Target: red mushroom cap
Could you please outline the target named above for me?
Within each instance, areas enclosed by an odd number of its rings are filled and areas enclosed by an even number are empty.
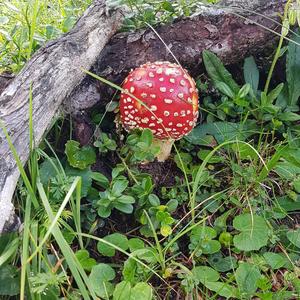
[[[120,102],[120,113],[122,123],[125,129],[129,131],[136,128],[142,129],[149,128],[157,139],[172,139],[176,140],[189,133],[195,125],[198,117],[198,93],[194,81],[181,66],[168,62],[156,62],[154,63],[147,63],[130,72],[124,82],[122,88],[125,90],[121,93]]]

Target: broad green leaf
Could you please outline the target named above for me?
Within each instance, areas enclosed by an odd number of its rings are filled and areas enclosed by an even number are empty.
[[[243,261],[236,270],[235,275],[236,281],[238,285],[240,291],[248,295],[253,295],[257,289],[257,282],[261,275],[259,268],[255,265],[248,263],[244,263]]]
[[[178,201],[176,199],[172,199],[170,200],[166,203],[166,204],[168,212],[171,213],[175,212],[178,206]]]
[[[280,268],[285,267],[290,264],[290,262],[287,257],[282,254],[275,253],[271,252],[265,252],[263,255],[263,256],[268,264],[270,265],[273,270],[279,269]]]
[[[67,156],[69,164],[73,167],[75,168],[84,169],[88,167],[90,165],[96,162],[96,154],[93,148],[89,146],[85,146],[81,148],[79,142],[73,140],[69,140],[66,144],[65,152]]]
[[[240,157],[240,159],[254,159],[258,157],[258,156],[255,150],[247,144],[237,142],[236,144],[232,144],[231,148],[235,151],[236,155]]]
[[[114,288],[113,284],[109,281],[112,281],[115,277],[115,272],[113,268],[106,264],[102,263],[99,264],[93,267],[91,273],[89,277],[90,283],[92,287],[97,295],[98,296],[102,298],[107,299],[107,295],[108,296],[112,295]]]
[[[295,211],[300,210],[300,199],[299,195],[295,201],[286,196],[283,197],[280,197],[278,200],[278,202],[281,208],[287,211],[287,212],[291,211]]]
[[[295,178],[295,175],[300,174],[300,167],[297,166],[293,163],[287,161],[283,161],[276,164],[275,171],[279,176],[285,179],[292,180]]]
[[[300,115],[296,113],[290,112],[284,112],[282,113],[281,113],[277,116],[279,120],[283,121],[287,121],[291,122],[300,120]]]
[[[246,83],[249,83],[252,88],[253,92],[256,93],[258,89],[259,81],[259,71],[257,67],[256,63],[253,56],[249,56],[251,57],[246,58],[244,62],[244,78]]]
[[[59,167],[57,161],[53,158],[49,158],[52,160],[47,159],[39,165],[39,172],[40,180],[43,185],[47,185],[52,177],[55,177],[57,174],[57,172],[55,168],[56,165],[59,171]]]
[[[140,140],[144,142],[148,147],[151,145],[153,139],[153,135],[151,130],[147,128],[145,129],[144,129],[141,135],[141,136]]]
[[[120,196],[125,189],[126,189],[128,185],[128,181],[126,180],[116,180],[116,181],[113,185],[112,190],[112,194],[116,196]]]
[[[123,278],[123,280],[127,281],[131,283],[135,283],[136,281],[135,276],[137,269],[137,261],[132,258],[128,258],[124,263],[122,272]]]
[[[205,286],[212,291],[216,292],[219,295],[226,298],[227,299],[235,299],[237,294],[237,289],[234,287],[226,283],[220,282],[206,282]]]
[[[216,270],[220,272],[227,272],[237,267],[237,262],[236,258],[232,256],[228,256],[224,257],[223,256],[221,253],[217,253],[210,256],[209,255],[208,261],[211,266]]]
[[[300,72],[299,74],[300,66],[300,48],[296,43],[292,42],[290,42],[288,46],[287,62],[286,71],[286,76],[288,84],[289,94],[289,105],[297,105],[300,94]],[[300,37],[296,36],[293,39],[295,42],[300,43]]]
[[[222,82],[216,82],[215,85],[218,90],[223,94],[232,99],[236,98],[234,93],[231,89],[226,83]]]
[[[239,90],[239,87],[237,83],[233,80],[232,76],[224,66],[221,60],[213,53],[207,50],[203,50],[203,59],[205,66],[207,72],[209,76],[213,81],[216,85],[219,81],[224,83],[228,86],[230,87],[234,94],[237,94]]]
[[[175,10],[171,3],[168,1],[163,1],[162,6],[163,9],[169,12],[173,12],[171,13],[175,12]]]
[[[174,160],[178,168],[182,170],[184,172],[188,172],[190,171],[188,166],[192,161],[192,157],[189,153],[181,152],[180,153],[175,155],[174,158]],[[183,166],[181,163],[182,160]]]
[[[152,289],[147,283],[143,282],[139,282],[133,287],[131,296],[130,300],[152,300],[152,296],[153,294]]]
[[[99,216],[103,218],[108,218],[110,216],[111,212],[111,208],[109,207],[100,206],[97,211]]]
[[[137,238],[131,238],[128,243],[128,245],[131,253],[132,252],[133,252],[139,249],[143,249],[145,246],[144,242],[141,239]]]
[[[107,177],[101,173],[99,172],[92,172],[91,174],[91,178],[95,181],[96,181],[97,184],[106,189],[109,187],[109,181]]]
[[[226,141],[234,140],[238,140],[242,141],[256,133],[257,127],[256,122],[249,121],[244,123],[220,122],[208,123],[202,124],[194,128],[190,134],[186,138],[189,142],[197,146],[202,140],[206,139],[206,135],[212,135],[217,140],[218,144],[220,144]]]
[[[158,197],[156,197],[158,196],[154,194],[150,194],[148,198],[150,204],[155,207],[160,205],[160,201]]]
[[[132,290],[130,282],[127,281],[123,281],[117,284],[113,293],[113,300],[130,300],[131,296],[131,290]]]
[[[124,281],[122,281],[117,285],[113,294],[113,300],[139,300],[143,299],[144,300],[151,300],[152,298],[152,289],[147,283],[141,282],[137,283],[134,287],[132,287],[130,282]]]
[[[122,234],[118,233],[115,233],[108,235],[103,238],[105,241],[109,242],[114,245],[124,250],[127,250],[129,246],[128,244],[128,240],[126,236]],[[116,249],[113,247],[101,241],[99,241],[97,245],[97,250],[98,248],[99,253],[105,256],[111,257],[115,255]]]
[[[123,203],[117,203],[113,206],[117,209],[122,212],[127,214],[131,214],[133,211],[133,206],[131,204]]]
[[[118,198],[118,202],[121,204],[131,204],[135,203],[135,199],[131,196],[125,195],[123,195]]]
[[[245,83],[247,84],[243,85],[239,91],[238,96],[238,98],[244,98],[249,94],[251,87],[252,86],[248,83]],[[246,103],[245,101],[246,105],[243,106],[247,106],[248,102],[246,100]]]
[[[91,271],[92,267],[98,264],[95,259],[91,258],[90,259],[89,252],[87,250],[81,249],[83,250],[78,250],[75,254],[78,260],[81,264],[84,269],[88,271]]]
[[[248,213],[246,214],[240,215],[234,218],[233,223],[234,228],[240,231],[240,234],[234,236],[233,240],[234,246],[240,250],[247,251],[259,250],[263,246],[267,245],[268,239],[269,228],[266,222],[263,217],[256,215],[252,215]]]
[[[204,285],[206,285],[207,282],[214,282],[218,281],[220,277],[219,273],[210,267],[204,266],[197,266],[192,269],[193,277],[203,284]]]
[[[81,177],[82,182],[81,185],[81,195],[82,197],[86,197],[90,188],[91,188],[92,182],[91,174],[92,172],[89,167],[83,170],[73,168],[68,165],[66,166],[65,172],[67,176],[72,176],[76,177],[77,176]]]
[[[278,85],[276,85],[278,86],[268,93],[270,94],[267,95],[268,99],[268,103],[271,104],[272,104],[274,100],[278,98],[278,97],[282,91],[284,87],[284,84],[282,83]]]
[[[293,230],[289,231],[286,233],[287,237],[292,244],[299,248],[300,248],[300,228],[296,229],[298,230]]]
[[[16,267],[10,265],[6,265],[1,267],[0,268],[0,296],[14,296],[19,294],[20,288],[20,273]]]

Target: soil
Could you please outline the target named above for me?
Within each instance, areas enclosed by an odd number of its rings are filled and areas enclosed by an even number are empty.
[[[162,162],[157,162],[157,161],[145,164],[140,164],[138,167],[141,172],[144,172],[150,174],[153,180],[154,185],[160,187],[164,186],[165,187],[171,187],[175,185],[176,184],[175,177],[177,177],[175,176],[182,177],[182,173],[177,167],[174,161],[170,159],[166,160],[168,161]]]

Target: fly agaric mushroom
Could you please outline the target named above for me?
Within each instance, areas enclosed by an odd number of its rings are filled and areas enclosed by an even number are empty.
[[[120,98],[120,115],[123,126],[128,132],[136,128],[141,129],[149,128],[152,132],[155,139],[154,142],[160,146],[160,152],[157,157],[158,161],[164,161],[169,155],[174,141],[179,139],[186,135],[192,130],[196,123],[198,116],[198,92],[193,78],[179,65],[168,62],[157,62],[144,64],[132,71],[125,79],[122,87],[123,91]]]

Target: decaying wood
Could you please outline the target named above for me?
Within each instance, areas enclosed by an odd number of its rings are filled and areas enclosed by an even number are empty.
[[[100,84],[89,77],[84,77],[84,72],[79,68],[90,69],[92,65],[92,71],[116,83],[120,83],[129,70],[147,61],[164,60],[173,61],[173,57],[151,29],[142,30],[132,33],[120,33],[116,35],[106,44],[119,27],[122,17],[120,11],[112,11],[110,17],[106,15],[104,0],[97,0],[86,12],[70,33],[57,40],[50,43],[37,52],[16,78],[12,80],[0,96],[0,118],[8,128],[12,140],[23,163],[28,159],[29,151],[28,107],[29,89],[32,83],[33,109],[33,116],[36,145],[40,142],[45,132],[51,123],[61,104],[64,100],[64,110],[75,112],[88,108],[99,102],[109,102],[113,90]],[[158,33],[181,63],[185,67],[194,75],[199,74],[202,69],[202,61],[201,54],[204,49],[208,49],[218,54],[226,64],[238,62],[251,53],[259,51],[275,40],[276,36],[260,26],[273,30],[278,30],[280,26],[262,16],[264,15],[278,20],[277,12],[282,12],[286,0],[246,0],[225,0],[219,4],[227,6],[243,6],[247,10],[220,8],[209,9],[200,6],[200,13],[188,18],[176,21],[172,24],[161,26],[156,29]],[[0,129],[0,233],[6,230],[11,230],[15,225],[14,209],[11,201],[19,175],[17,168],[2,131]],[[249,11],[255,9],[256,13]],[[246,16],[247,20],[242,17]]]
[[[213,51],[220,57],[225,64],[232,64],[243,60],[246,56],[260,52],[268,45],[274,44],[278,36],[271,32],[280,30],[280,26],[271,19],[280,21],[279,14],[283,11],[286,0],[272,0],[268,1],[262,0],[251,1],[241,0],[225,0],[219,4],[219,9],[212,9],[205,6],[200,6],[199,13],[191,17],[180,20],[169,25],[160,26],[155,29],[182,65],[187,68],[192,75],[198,75],[203,71],[202,60],[202,50],[207,49]],[[148,61],[165,60],[174,61],[173,57],[155,33],[150,29],[129,33],[120,33],[115,35],[101,53],[92,71],[97,74],[115,83],[120,84],[130,70]],[[104,103],[109,102],[114,91],[106,86],[87,76],[79,86],[74,90],[69,99],[65,102],[65,111],[74,112],[91,107],[97,103]]]
[[[62,102],[81,81],[84,77],[84,73],[81,68],[88,69],[94,64],[97,57],[110,38],[120,26],[123,16],[119,10],[108,12],[104,0],[96,0],[87,10],[68,34],[48,44],[42,49],[37,52],[18,75],[1,94],[0,101],[0,118],[7,128],[13,143],[23,163],[28,159],[29,151],[29,90],[32,85],[33,111],[33,116],[35,143],[39,144],[45,132],[49,127]],[[14,209],[11,201],[19,175],[15,162],[3,132],[0,129],[0,233],[15,227],[15,218],[11,218],[14,214]]]

